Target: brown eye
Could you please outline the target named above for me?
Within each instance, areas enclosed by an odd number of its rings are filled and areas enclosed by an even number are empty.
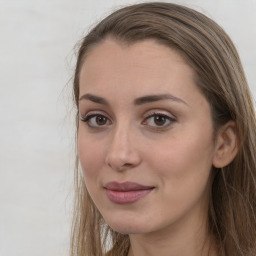
[[[166,128],[174,122],[176,121],[175,119],[165,114],[160,114],[156,113],[149,116],[145,119],[143,123],[148,126],[154,128]]]
[[[97,125],[101,126],[106,124],[107,122],[107,118],[103,116],[96,116],[96,120],[94,121],[98,124]]]
[[[154,123],[158,126],[163,126],[166,122],[167,121],[167,117],[162,115],[155,115],[154,118]]]
[[[110,124],[111,122],[106,116],[99,114],[92,114],[87,116],[83,119],[80,120],[84,122],[91,128],[97,128],[106,126]]]

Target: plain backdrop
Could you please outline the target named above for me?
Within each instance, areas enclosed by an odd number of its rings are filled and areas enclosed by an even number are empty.
[[[0,256],[68,256],[70,219],[72,212],[72,194],[74,154],[74,117],[72,113],[71,81],[74,68],[75,56],[75,45],[82,37],[90,27],[110,12],[118,7],[139,1],[101,0],[0,0]],[[233,40],[240,54],[248,80],[254,95],[256,95],[256,0],[181,0],[172,2],[181,3],[200,11],[217,21],[228,33]]]

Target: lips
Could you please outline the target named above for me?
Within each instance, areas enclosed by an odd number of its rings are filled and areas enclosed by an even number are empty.
[[[110,201],[116,204],[131,204],[141,199],[150,193],[154,188],[153,186],[147,186],[136,183],[130,182],[119,183],[117,182],[109,182],[111,183],[107,183],[104,187],[106,191],[106,194]]]

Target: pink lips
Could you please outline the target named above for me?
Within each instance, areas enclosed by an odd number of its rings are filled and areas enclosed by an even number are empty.
[[[131,182],[117,183],[119,182],[109,182],[111,183],[107,183],[104,187],[106,190],[106,194],[111,202],[118,204],[130,204],[135,202],[144,197],[154,189],[154,187],[150,186],[146,186]]]

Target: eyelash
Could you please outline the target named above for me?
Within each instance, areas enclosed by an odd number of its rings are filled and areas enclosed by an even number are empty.
[[[151,128],[157,130],[163,130],[167,128],[175,122],[176,122],[176,119],[174,117],[170,117],[170,116],[163,113],[155,112],[151,112],[151,113],[147,115],[144,119],[142,123],[142,125],[147,125]],[[89,128],[96,129],[104,128],[105,127],[112,124],[112,122],[106,115],[99,113],[90,113],[92,114],[88,114],[84,117],[80,117],[80,119],[81,121],[86,123]],[[91,123],[93,118],[102,118],[107,122],[103,124],[102,125],[92,124]],[[161,118],[160,122],[163,121],[164,121],[163,125],[158,125],[155,123],[157,116],[158,118],[160,117]],[[147,122],[152,118],[154,118],[154,124],[156,125],[148,125]],[[93,120],[96,122],[97,122],[97,120]],[[167,124],[165,123],[168,122]]]
[[[103,114],[97,113],[90,113],[92,114],[88,114],[84,117],[80,117],[80,119],[81,121],[86,123],[87,124],[89,128],[102,128],[101,125],[98,126],[90,124],[90,123],[92,120],[92,119],[96,117],[97,118],[103,118],[107,120],[107,122],[110,122],[111,123],[110,119]]]
[[[147,125],[146,123],[150,118],[154,118],[153,122],[154,122],[155,125],[148,125],[152,128],[158,130],[162,130],[167,128],[175,122],[176,120],[175,118],[170,116],[163,113],[155,112],[154,112],[150,114],[146,116],[146,117],[142,123],[143,124]],[[156,119],[157,117],[164,118],[164,122],[163,125],[157,125],[156,123]],[[162,121],[161,119],[160,122]],[[167,124],[165,123],[168,122]]]

